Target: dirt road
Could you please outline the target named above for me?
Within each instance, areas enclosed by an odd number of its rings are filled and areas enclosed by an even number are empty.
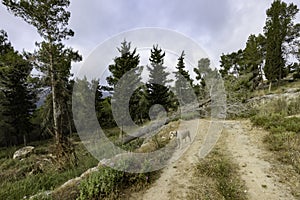
[[[295,199],[291,194],[290,190],[284,183],[280,183],[278,178],[271,170],[271,164],[263,159],[266,156],[272,156],[272,153],[262,148],[261,149],[262,137],[261,133],[256,133],[252,131],[250,122],[246,121],[225,121],[222,139],[225,139],[225,144],[222,150],[226,151],[233,157],[233,161],[238,164],[241,178],[245,183],[247,189],[245,192],[247,196],[250,200],[255,200],[259,199],[266,200],[272,199],[281,200],[291,200]],[[188,195],[195,186],[194,182],[193,170],[199,159],[198,154],[210,124],[210,122],[205,120],[193,120],[189,121],[183,122],[185,127],[196,133],[193,143],[185,143],[184,147],[188,148],[179,159],[174,163],[163,169],[161,176],[148,190],[132,194],[130,199],[143,200],[151,200],[188,199]],[[197,128],[198,122],[199,123],[198,130]]]
[[[226,140],[227,148],[230,152],[235,160],[235,162],[239,164],[241,177],[246,183],[247,191],[246,191],[250,200],[258,200],[256,199],[267,200],[273,199],[280,200],[290,200],[294,199],[289,188],[283,183],[280,183],[279,179],[271,170],[272,164],[264,160],[263,158],[268,156],[271,157],[272,153],[263,149],[259,147],[262,143],[264,134],[267,134],[263,131],[256,131],[252,129],[250,122],[246,121],[239,122],[235,121],[227,121],[225,124],[225,128]]]

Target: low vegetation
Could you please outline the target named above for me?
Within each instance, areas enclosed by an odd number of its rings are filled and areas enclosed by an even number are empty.
[[[15,147],[4,150],[1,151],[0,170],[0,189],[1,199],[13,200],[14,199],[22,199],[43,191],[52,190],[65,182],[70,179],[80,175],[82,173],[93,166],[97,165],[97,160],[86,151],[83,145],[80,144],[76,145],[76,152],[79,158],[78,166],[74,166],[64,170],[60,171],[53,167],[55,163],[49,160],[43,163],[42,163],[43,159],[40,159],[47,155],[47,150],[49,147],[50,143],[42,142],[38,144],[34,144],[36,147],[34,154],[22,160],[16,160],[12,159],[12,152],[16,149]],[[42,169],[39,163],[44,165]]]
[[[284,163],[292,165],[295,170],[300,174],[300,118],[294,115],[300,114],[300,99],[299,97],[289,102],[282,99],[279,99],[268,104],[269,105],[265,105],[261,112],[251,118],[254,125],[262,127],[270,132],[265,138],[265,141],[271,151],[276,151],[276,158]],[[268,113],[263,111],[269,109]]]
[[[241,180],[239,176],[238,169],[238,165],[233,162],[229,156],[224,154],[221,150],[217,148],[212,152],[196,166],[195,173],[195,177],[197,177],[198,181],[203,183],[198,183],[199,185],[195,192],[191,193],[189,197],[191,199],[216,199],[235,200],[237,199],[242,200],[246,199],[245,188],[244,184]]]
[[[141,173],[139,174],[131,173],[127,173],[123,171],[119,171],[108,167],[101,167],[98,172],[94,173],[80,184],[79,189],[80,187],[80,194],[77,200],[94,199],[122,199],[122,195],[126,195],[122,192],[126,189],[131,188],[132,190],[145,187],[150,181],[151,174],[145,174]]]

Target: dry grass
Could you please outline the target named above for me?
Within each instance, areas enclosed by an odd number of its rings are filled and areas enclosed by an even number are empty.
[[[300,88],[300,80],[297,81],[296,81],[289,83],[282,83],[282,84],[278,86],[273,84],[272,89],[271,87],[271,91],[270,93],[268,88],[264,89],[257,90],[253,92],[252,96],[262,96],[270,94],[279,94],[284,93],[287,89],[292,88]]]
[[[239,167],[232,157],[228,152],[225,138],[227,134],[222,134],[222,135],[218,142],[210,154],[200,161],[195,167],[193,171],[195,177],[194,182],[197,187],[193,188],[194,190],[189,194],[189,199],[194,200],[198,199],[211,200],[218,200],[222,199],[227,200],[246,200],[247,196],[245,192],[246,188],[245,184],[242,180],[239,173]]]

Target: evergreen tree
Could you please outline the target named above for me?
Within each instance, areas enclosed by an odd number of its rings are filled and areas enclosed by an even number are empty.
[[[210,67],[210,60],[207,58],[203,58],[198,61],[198,67],[193,69],[196,74],[196,80],[200,81],[200,86],[198,83],[195,88],[196,88],[198,94],[198,98],[201,99],[203,99],[207,98],[208,94],[209,94],[207,90],[208,85],[207,84],[207,80],[208,82],[211,77],[212,79],[212,74],[213,72],[211,68]]]
[[[131,49],[131,44],[130,42],[128,43],[125,39],[125,41],[121,43],[121,47],[117,49],[121,55],[120,56],[115,58],[114,60],[114,64],[113,64],[109,66],[109,70],[111,74],[108,78],[107,76],[107,81],[110,87],[109,90],[113,90],[116,85],[121,78],[128,72],[133,69],[137,69],[138,66],[140,61],[140,58],[138,54],[136,54],[136,50],[135,48],[132,52]]]
[[[6,145],[19,145],[23,139],[24,146],[32,129],[32,125],[30,121],[33,112],[35,108],[35,92],[30,89],[28,82],[28,78],[30,75],[32,69],[32,65],[24,58],[24,56],[15,51],[9,42],[8,43],[7,35],[4,31],[0,31],[0,89],[1,87],[0,96],[0,133]]]
[[[53,124],[53,128],[49,129],[55,135],[56,151],[56,155],[61,167],[66,164],[65,161],[72,161],[71,156],[74,152],[72,147],[64,134],[65,122],[68,121],[67,115],[68,105],[65,103],[69,93],[67,88],[69,83],[70,71],[72,61],[78,61],[82,59],[77,52],[75,52],[70,48],[66,48],[62,41],[74,35],[73,31],[67,27],[70,16],[70,12],[66,11],[66,8],[70,5],[70,0],[38,0],[24,1],[6,0],[2,0],[3,4],[16,16],[20,17],[25,21],[35,27],[44,41],[38,44],[38,50],[35,54],[37,66],[40,71],[44,73],[45,86],[49,86],[51,89],[51,101],[49,101],[49,107],[51,110],[52,115],[51,120]]]
[[[221,59],[221,63],[219,72],[221,73],[222,77],[226,79],[228,76],[232,76],[237,77],[240,75],[244,68],[243,63],[243,53],[244,53],[242,49],[241,49],[236,52],[235,52],[228,54],[222,54]]]
[[[140,124],[144,124],[144,120],[149,119],[148,112],[148,108],[147,91],[147,87],[144,85],[135,90],[135,91],[131,98],[129,103],[130,105],[130,112],[132,119],[136,122]]]
[[[136,86],[141,85],[141,75],[143,68],[139,66],[140,58],[135,49],[131,50],[131,43],[125,40],[118,49],[120,56],[114,59],[114,64],[109,66],[109,70],[112,74],[106,79],[109,85],[109,89],[113,94],[113,100],[115,119],[121,128],[120,137],[122,137],[123,131],[124,126],[133,126],[133,121],[136,115],[134,112],[138,112],[139,108],[133,109],[132,108],[137,106],[130,103],[130,94],[132,100],[137,98],[137,94],[134,90]],[[105,102],[108,103],[108,101]]]
[[[263,79],[262,64],[263,66],[265,52],[264,45],[265,38],[261,35],[258,36],[258,37],[254,35],[250,35],[247,42],[246,47],[244,51],[244,61],[245,67],[244,72],[242,72],[245,77],[245,86],[249,89],[254,90]]]
[[[169,87],[167,84],[173,81],[168,79],[168,75],[171,74],[165,70],[168,68],[164,66],[164,62],[165,52],[163,52],[161,48],[159,48],[157,44],[156,47],[155,45],[152,50],[151,48],[151,55],[149,59],[150,61],[150,66],[146,66],[149,72],[149,80],[147,84],[147,96],[150,107],[151,106],[158,104],[162,106],[168,111],[171,109],[172,105],[171,106],[170,91]]]
[[[295,38],[300,33],[294,28],[300,25],[295,26],[293,21],[295,17],[299,10],[296,5],[292,4],[292,3],[288,5],[280,0],[275,0],[267,11],[267,15],[266,24],[264,28],[264,32],[266,37],[266,58],[264,71],[266,77],[270,82],[275,81],[279,81],[287,75],[286,59],[287,55],[287,47]]]
[[[193,81],[190,77],[189,72],[185,70],[184,55],[185,57],[184,50],[181,55],[178,59],[178,62],[176,67],[177,71],[175,72],[174,72],[176,80],[175,83],[175,87],[177,94],[177,96],[183,98],[184,103],[189,103],[193,100],[190,94],[193,83]]]

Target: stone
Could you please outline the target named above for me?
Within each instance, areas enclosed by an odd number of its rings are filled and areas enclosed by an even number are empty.
[[[241,166],[242,167],[244,168],[247,167],[247,163],[242,163]]]
[[[16,151],[13,155],[13,159],[21,159],[26,157],[33,152],[34,148],[33,146],[28,146],[24,147]]]

